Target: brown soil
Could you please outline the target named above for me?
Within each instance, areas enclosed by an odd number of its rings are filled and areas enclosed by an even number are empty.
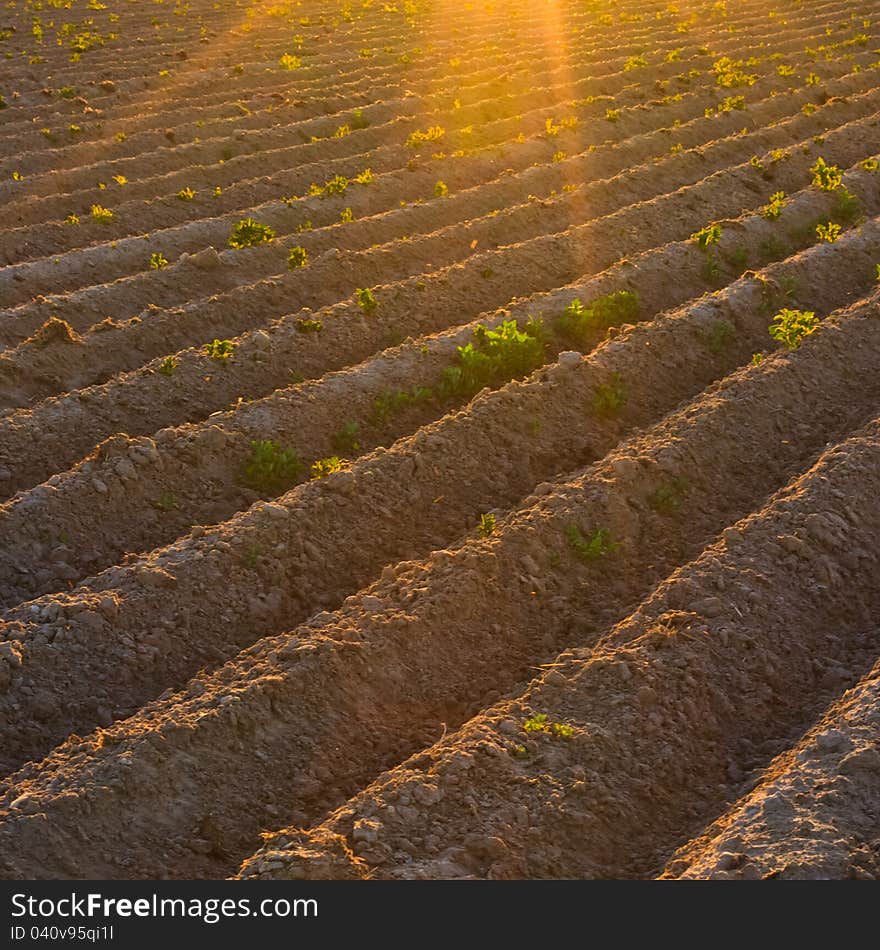
[[[880,380],[880,95],[876,83],[880,1],[787,3],[770,36],[766,4],[559,3],[551,26],[545,7],[528,3],[341,6],[317,0],[252,8],[194,0],[183,9],[127,3],[117,16],[77,0],[53,19],[9,5],[0,29],[0,469],[0,876],[11,878],[786,878],[873,878],[880,874],[878,817]],[[501,362],[469,388],[461,383],[468,343],[484,354],[510,320],[532,343],[527,363]],[[265,440],[296,454],[301,467],[255,481],[251,453]],[[817,326],[789,349],[767,331],[775,317],[798,310]],[[273,228],[274,238],[252,247],[229,247],[230,231],[247,216]],[[594,311],[580,331],[564,322],[582,303]]]

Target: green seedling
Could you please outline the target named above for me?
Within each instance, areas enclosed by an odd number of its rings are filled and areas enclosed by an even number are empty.
[[[594,393],[592,404],[593,412],[597,415],[603,417],[612,417],[618,415],[626,402],[626,392],[619,373],[613,373],[610,382],[598,385]]]
[[[356,288],[356,296],[357,304],[367,313],[371,313],[376,310],[378,306],[378,302],[374,296],[371,289],[367,288]]]
[[[289,448],[283,448],[271,440],[263,440],[251,442],[251,454],[243,470],[242,479],[246,484],[260,493],[276,495],[292,485],[298,478],[304,466],[295,451]]]
[[[661,515],[671,515],[678,511],[681,507],[689,487],[685,478],[673,477],[672,479],[663,483],[648,496],[648,501],[651,507]]]
[[[445,131],[441,126],[433,126],[424,131],[416,130],[409,135],[405,143],[406,147],[416,149],[427,143],[438,141],[444,137]]]
[[[173,356],[167,356],[159,363],[158,372],[166,376],[171,376],[174,372],[178,364],[177,359]]]
[[[707,251],[711,245],[719,242],[722,235],[722,229],[720,224],[713,223],[694,233],[691,237],[701,249]]]
[[[333,446],[341,455],[346,456],[354,455],[359,452],[361,447],[358,434],[360,427],[358,422],[349,420],[333,435]]]
[[[169,491],[165,491],[160,494],[158,499],[153,502],[154,507],[162,511],[166,512],[179,508],[174,494]]]
[[[288,259],[288,269],[293,270],[307,266],[308,256],[306,249],[301,246],[295,246],[289,250]]]
[[[479,533],[482,538],[487,538],[495,531],[496,525],[496,516],[491,513],[485,513],[480,516],[478,528]]]
[[[317,460],[312,464],[310,471],[310,475],[312,479],[322,478],[342,470],[347,463],[347,460],[336,456],[326,458]]]
[[[372,418],[375,423],[381,425],[387,422],[392,416],[409,407],[425,404],[433,399],[435,394],[431,388],[415,386],[411,391],[400,390],[380,393],[374,400],[373,405]]]
[[[205,344],[205,349],[208,356],[212,359],[225,364],[231,357],[234,351],[234,345],[232,341],[226,340],[215,339]]]
[[[325,199],[337,195],[345,195],[349,186],[350,182],[347,177],[340,175],[335,175],[322,186],[314,183],[309,186],[309,195]]]
[[[574,300],[553,321],[553,329],[566,339],[580,343],[588,341],[593,336],[606,332],[610,328],[637,321],[639,317],[639,303],[637,294],[629,291],[619,291],[598,298],[585,306],[578,298]]]
[[[779,218],[786,201],[785,192],[779,191],[771,195],[769,203],[763,208],[761,213],[764,218],[770,220],[775,220]]]
[[[474,341],[458,347],[456,363],[445,370],[441,387],[443,395],[468,398],[486,386],[497,386],[512,379],[524,377],[544,362],[544,347],[541,326],[533,321],[527,322],[523,330],[519,329],[516,320],[507,320],[492,330],[481,324],[473,329]]]
[[[841,234],[842,229],[839,224],[830,221],[825,224],[818,224],[816,227],[816,234],[820,242],[834,243]]]
[[[706,334],[706,343],[711,352],[717,355],[724,351],[734,339],[736,334],[735,327],[727,321],[723,320],[719,320],[712,324],[711,328]]]
[[[275,236],[274,230],[270,227],[259,222],[252,218],[247,218],[239,221],[232,231],[228,239],[228,243],[232,248],[241,249],[272,241]]]
[[[582,560],[589,562],[600,560],[617,549],[620,545],[612,541],[610,533],[606,528],[597,528],[588,540],[577,525],[571,524],[566,529],[566,536],[571,547],[576,555]]]
[[[557,738],[571,739],[574,735],[574,729],[571,725],[557,722],[551,722],[546,714],[535,714],[523,722],[522,727],[525,732],[529,734],[538,733],[544,733]]]
[[[818,327],[820,322],[814,312],[789,309],[782,309],[775,316],[769,328],[769,335],[789,349],[796,349],[805,337],[813,333]]]
[[[835,165],[828,165],[822,157],[820,156],[810,170],[813,177],[812,184],[824,191],[832,192],[838,188],[842,183],[842,171]]]
[[[861,203],[857,196],[853,195],[843,184],[835,190],[835,199],[833,216],[836,221],[846,224],[850,224],[856,221],[862,215],[862,210]]]
[[[91,215],[94,220],[102,224],[109,224],[113,219],[114,215],[113,211],[102,206],[96,204],[91,206]]]

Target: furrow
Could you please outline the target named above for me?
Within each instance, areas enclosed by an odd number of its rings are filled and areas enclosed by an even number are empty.
[[[517,697],[497,705],[374,783],[312,830],[287,829],[274,836],[241,870],[241,877],[584,878],[646,876],[661,855],[734,794],[741,765],[765,762],[840,685],[853,682],[877,654],[878,561],[871,553],[880,538],[880,510],[873,500],[880,485],[880,419],[828,451],[808,473],[794,481],[762,510],[730,528],[694,562],[678,570],[596,649],[568,649]],[[749,831],[769,825],[776,830],[780,860],[797,873],[799,834],[807,833],[810,849],[841,852],[846,843],[822,847],[834,828],[806,828],[808,809],[830,811],[847,796],[856,813],[876,786],[869,774],[876,757],[876,708],[873,732],[867,720],[853,725],[853,749],[844,777],[806,804],[804,790],[819,791],[816,741],[810,741],[795,770],[790,762],[785,786],[749,802]],[[861,812],[850,831],[876,833],[876,817]],[[476,618],[461,617],[473,637]],[[833,877],[850,868],[832,863]],[[718,870],[734,857],[727,851]],[[737,827],[729,830],[736,849]]]
[[[411,750],[515,683],[534,663],[551,658],[561,646],[590,645],[674,567],[696,554],[716,532],[761,504],[764,497],[809,463],[811,456],[877,410],[880,388],[864,386],[854,398],[848,375],[872,364],[880,343],[876,297],[832,318],[801,348],[742,371],[576,477],[530,499],[487,540],[469,540],[455,550],[435,551],[427,564],[401,563],[335,613],[322,613],[294,632],[265,640],[213,675],[197,678],[183,694],[156,701],[134,717],[88,739],[72,738],[45,762],[29,765],[7,780],[0,849],[10,874],[31,876],[217,875],[245,851],[282,802],[302,820],[316,817],[408,746]],[[580,566],[567,537],[573,524],[588,537],[599,527],[607,532],[608,549]],[[688,486],[673,517],[658,511],[658,490],[682,480]],[[509,430],[483,429],[499,460],[509,457]],[[17,676],[26,676],[35,644],[16,635]],[[100,696],[93,625],[89,635],[92,696]],[[876,507],[868,504],[861,530],[880,530]],[[288,505],[277,525],[279,539],[298,513]],[[372,465],[373,489],[389,497],[378,468]],[[73,706],[77,677],[63,689],[67,708]],[[361,490],[355,503],[365,511],[375,498]],[[248,815],[239,808],[245,781],[250,789]],[[68,672],[73,656],[72,638],[64,638]],[[174,809],[157,808],[159,797],[176,801]],[[254,790],[252,776],[259,767],[262,782]],[[350,476],[362,482],[367,464]],[[344,492],[333,507],[346,508]],[[424,843],[425,864],[434,849]]]

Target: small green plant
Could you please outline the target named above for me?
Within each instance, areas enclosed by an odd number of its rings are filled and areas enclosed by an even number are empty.
[[[571,725],[553,721],[550,721],[546,714],[536,714],[525,720],[522,725],[523,730],[528,734],[539,733],[543,733],[548,734],[556,738],[571,739],[574,735],[574,729]]]
[[[347,177],[340,175],[335,175],[323,185],[319,185],[315,183],[311,184],[309,188],[309,195],[321,198],[322,200],[335,195],[345,195],[350,183]]]
[[[295,246],[290,249],[288,256],[288,269],[293,270],[307,266],[308,256],[306,249],[301,246]]]
[[[270,227],[259,222],[252,218],[247,218],[239,221],[233,229],[228,239],[228,243],[232,248],[240,249],[257,245],[263,243],[271,242],[275,236],[274,230]]]
[[[333,435],[333,448],[342,455],[347,456],[353,455],[359,452],[361,447],[359,439],[359,423],[353,420],[349,420]]]
[[[169,491],[163,491],[158,498],[153,503],[154,507],[164,512],[167,512],[179,508],[174,494]]]
[[[548,716],[545,714],[537,714],[523,721],[522,729],[527,733],[544,732],[549,732],[549,727]]]
[[[730,254],[724,255],[725,260],[728,265],[738,273],[742,273],[745,269],[748,263],[748,249],[744,246],[737,246]]]
[[[720,269],[717,261],[713,253],[713,246],[721,240],[722,230],[720,224],[713,223],[694,233],[691,237],[701,249],[705,252],[706,256],[702,272],[704,279],[710,283],[717,281],[720,276]]]
[[[786,297],[790,298],[794,296],[798,288],[798,283],[797,279],[794,275],[789,274],[787,275],[783,275],[780,279],[780,285]]]
[[[734,60],[730,57],[724,56],[713,64],[713,68],[716,78],[716,84],[725,88],[729,88],[754,85],[758,78],[757,74],[746,73],[743,68],[748,65],[754,65],[753,61]]]
[[[495,386],[516,378],[521,378],[542,364],[544,347],[540,324],[529,321],[521,331],[514,319],[503,322],[493,330],[481,324],[473,329],[474,341],[457,348],[457,362],[444,371],[442,390],[446,396],[470,396],[487,386]]]
[[[880,171],[880,161],[876,158],[869,158],[862,161],[861,166],[864,170],[872,172]]]
[[[80,217],[74,213],[70,213],[65,220],[65,223],[69,225],[76,225],[80,223]]]
[[[353,221],[354,217],[353,212],[351,207],[347,207],[341,212],[340,217],[340,223],[349,223]]]
[[[113,211],[102,206],[96,204],[91,206],[91,215],[94,220],[102,224],[108,224],[112,221],[114,216]]]
[[[705,227],[694,233],[691,237],[702,250],[708,250],[710,246],[719,242],[722,235],[722,229],[720,224],[714,223]]]
[[[435,197],[447,197],[449,189],[447,185],[442,181],[437,181],[435,185],[434,191]]]
[[[485,513],[480,516],[478,528],[479,533],[482,538],[488,538],[495,531],[496,525],[496,516],[491,513]]]
[[[186,201],[191,201],[196,197],[196,192],[190,187],[186,186],[179,191],[176,196],[179,200]]]
[[[835,165],[828,165],[822,157],[820,156],[810,170],[813,177],[812,184],[824,191],[832,192],[842,184],[842,171]]]
[[[361,130],[366,128],[370,125],[370,121],[363,115],[363,110],[357,108],[353,113],[348,123],[353,130]]]
[[[296,327],[297,331],[301,333],[316,333],[321,331],[323,327],[322,321],[309,318],[302,318],[297,320]]]
[[[577,525],[571,524],[566,529],[566,536],[570,546],[579,559],[590,562],[600,560],[616,550],[620,545],[611,540],[610,532],[604,528],[597,528],[589,538],[585,537]]]
[[[378,425],[383,425],[395,414],[407,408],[427,403],[433,399],[435,394],[431,388],[416,386],[409,391],[399,390],[380,393],[374,400],[372,414],[373,422]]]
[[[279,58],[279,66],[283,69],[289,71],[295,70],[301,66],[301,62],[300,58],[292,54],[286,53]]]
[[[857,220],[862,214],[861,202],[858,197],[854,195],[842,184],[835,191],[834,211],[833,214],[836,221],[846,224],[851,224]]]
[[[585,306],[577,297],[553,321],[554,330],[566,339],[576,342],[584,342],[597,333],[604,333],[610,328],[637,321],[639,316],[639,301],[636,293],[628,291],[619,291],[598,298]]]
[[[608,383],[603,383],[597,386],[593,396],[592,404],[593,412],[600,417],[612,417],[618,415],[626,402],[626,392],[620,374],[615,372]]]
[[[769,335],[775,340],[781,343],[789,349],[796,349],[805,337],[815,332],[819,325],[819,321],[814,312],[789,309],[782,309],[775,316],[769,328]]]
[[[763,208],[761,213],[764,218],[770,220],[775,220],[779,218],[785,203],[786,197],[784,191],[778,191],[771,195],[769,203]]]
[[[371,313],[377,309],[378,303],[370,288],[357,288],[355,294],[358,305],[367,313]]]
[[[406,147],[416,149],[427,143],[438,141],[444,137],[445,131],[441,126],[433,126],[424,131],[416,130],[409,135],[405,143]]]
[[[753,354],[751,361],[751,365],[756,366],[761,365],[764,359],[764,354],[761,352],[757,352]]]
[[[289,448],[283,448],[271,440],[252,441],[250,456],[243,469],[242,478],[246,485],[263,494],[277,494],[289,487],[297,480],[304,466],[295,451]]]
[[[771,260],[777,260],[786,256],[787,252],[787,244],[776,235],[772,235],[769,239],[761,242],[760,247],[761,254],[765,257]]]
[[[837,240],[841,233],[842,229],[839,224],[830,221],[824,224],[818,224],[816,227],[816,235],[821,242],[833,243]]]
[[[689,487],[685,478],[673,477],[672,479],[664,482],[648,496],[648,502],[654,510],[663,515],[671,515],[680,509]]]
[[[178,364],[177,359],[173,356],[167,356],[159,363],[158,372],[166,376],[171,376],[174,372]]]
[[[150,269],[153,270],[163,269],[168,266],[168,261],[161,252],[156,252],[151,254],[149,264]]]
[[[725,320],[718,320],[712,324],[711,328],[706,335],[706,344],[712,353],[717,355],[722,353],[728,347],[735,337],[736,333],[735,328],[731,323]]]
[[[337,456],[333,456],[327,458],[316,460],[312,465],[310,471],[310,478],[315,479],[322,478],[342,470],[348,461]]]
[[[727,114],[736,110],[744,110],[746,107],[746,101],[744,96],[730,96],[722,100],[717,106],[715,110],[719,115]]]
[[[234,351],[234,343],[230,340],[225,340],[215,339],[205,344],[205,349],[208,356],[212,359],[225,364],[231,357]]]

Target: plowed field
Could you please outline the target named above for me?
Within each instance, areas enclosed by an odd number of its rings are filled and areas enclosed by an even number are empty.
[[[11,0],[0,16],[0,876],[7,878],[877,878],[880,860],[880,0],[390,2],[198,0]]]

